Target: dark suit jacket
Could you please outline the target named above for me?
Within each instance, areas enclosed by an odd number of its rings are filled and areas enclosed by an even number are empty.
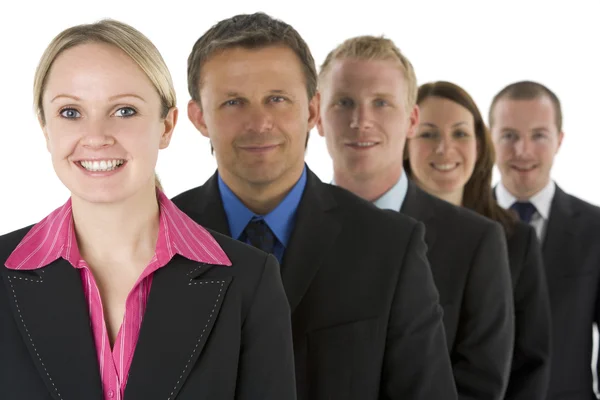
[[[593,380],[590,366],[592,358],[592,324],[600,322],[600,301],[599,296],[600,274],[600,208],[592,205],[566,193],[557,186],[551,207],[547,229],[542,249],[547,276],[551,307],[553,348],[550,384],[548,398],[552,400],[588,400],[597,398],[593,392]]]
[[[515,346],[510,380],[505,399],[510,400],[545,400],[550,377],[551,343],[551,327],[550,306],[545,274],[540,247],[534,228],[518,221],[508,239],[509,260],[511,269],[515,309]]]
[[[125,392],[124,399],[195,399],[270,399],[274,400],[295,399],[295,383],[289,307],[281,283],[278,264],[274,257],[219,234],[211,232],[232,262],[231,267],[200,264],[179,256],[155,273]],[[4,267],[4,262],[30,228],[26,228],[0,237],[0,396],[1,400],[66,400],[70,399],[103,400],[97,357],[79,271],[62,258],[39,270],[17,272]]]
[[[503,399],[508,382],[514,342],[513,299],[505,235],[500,225],[467,209],[456,206],[428,194],[409,181],[408,191],[400,211],[424,223],[426,228],[425,238],[428,248],[428,257],[444,311],[444,325],[459,399]]]
[[[457,399],[442,325],[442,311],[426,257],[423,225],[396,212],[382,210],[343,189],[323,183],[309,170],[305,190],[298,209],[294,229],[282,263],[282,280],[291,307],[298,392],[298,399],[307,400],[433,399],[438,400]],[[203,185],[175,197],[174,202],[191,217],[205,226],[229,234],[228,222],[223,208],[216,174]]]

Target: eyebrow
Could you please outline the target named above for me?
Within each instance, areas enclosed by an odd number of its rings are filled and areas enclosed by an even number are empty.
[[[60,94],[56,96],[50,101],[51,103],[60,98],[66,98],[71,99],[77,101],[81,101],[81,99],[75,96],[66,94]]]
[[[384,98],[389,99],[393,98],[393,95],[389,93],[379,92],[375,93],[374,92],[372,96],[376,98]]]
[[[464,125],[468,125],[466,121],[460,121],[462,122],[458,122],[452,125],[452,128],[459,127],[457,126]],[[420,125],[422,125],[429,126],[427,127],[437,128],[437,126],[435,124],[427,122],[425,122]]]
[[[130,93],[125,93],[127,94],[120,94],[113,96],[109,97],[109,101],[113,101],[117,99],[128,97],[136,98],[144,102],[146,102],[147,101],[138,95]],[[74,100],[80,102],[81,98],[78,97],[73,95],[65,94],[60,94],[56,96],[51,100],[51,103],[60,98],[66,98]]]
[[[531,130],[533,131],[541,131],[546,132],[550,131],[545,127],[541,126],[540,127],[536,127]]]
[[[240,93],[235,91],[227,91],[226,94],[226,96],[231,97],[243,97],[245,96]],[[287,91],[279,89],[272,89],[268,91],[268,93],[277,94],[284,94],[289,95],[289,93]]]

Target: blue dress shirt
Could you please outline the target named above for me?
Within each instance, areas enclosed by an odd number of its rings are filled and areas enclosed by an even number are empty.
[[[249,222],[254,219],[263,219],[273,233],[276,239],[274,247],[274,254],[281,265],[284,252],[288,245],[290,237],[294,227],[296,212],[306,185],[307,175],[306,164],[300,178],[291,190],[276,208],[266,215],[259,215],[249,210],[224,182],[219,174],[218,181],[220,193],[232,238],[239,240]]]

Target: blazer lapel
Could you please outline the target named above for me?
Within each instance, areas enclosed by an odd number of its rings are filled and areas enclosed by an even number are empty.
[[[428,252],[431,252],[436,239],[437,234],[435,224],[428,223],[435,215],[435,204],[428,195],[416,186],[413,182],[409,180],[407,192],[403,203],[401,207],[400,212],[417,220],[426,224],[425,240],[428,247]]]
[[[291,236],[289,246],[285,251],[282,263],[282,280],[290,305],[292,313],[301,301],[312,281],[341,230],[341,225],[332,212],[337,205],[326,184],[322,183],[317,176],[308,170],[306,187],[296,215],[295,226]]]
[[[548,272],[548,277],[555,276],[560,276],[569,272],[564,269],[573,264],[572,255],[579,252],[573,251],[566,252],[565,249],[576,249],[579,245],[575,239],[572,220],[576,215],[572,207],[567,194],[556,185],[556,191],[552,201],[546,233],[542,246],[542,250],[545,264]]]
[[[211,269],[224,267],[198,263],[176,255],[169,264],[155,272],[139,338],[133,358],[125,392],[125,398],[138,399],[172,399],[176,397],[205,346],[220,310],[232,278],[202,279],[202,275]],[[152,379],[152,385],[148,384],[148,379]]]
[[[62,258],[41,269],[30,271],[15,271],[2,268],[8,290],[11,295],[9,299],[16,321],[23,336],[23,340],[30,352],[32,359],[52,396],[57,400],[82,398],[94,400],[102,400],[103,396],[96,350],[91,329],[86,299],[83,291],[80,272]]]

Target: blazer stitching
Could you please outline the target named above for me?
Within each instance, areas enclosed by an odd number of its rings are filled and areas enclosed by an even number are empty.
[[[226,281],[207,281],[203,282],[195,282],[192,284],[220,283],[220,289],[217,298],[209,316],[206,324],[184,368],[173,390],[167,400],[171,400],[171,399],[188,367],[194,355],[197,350],[207,328],[211,321],[216,308],[221,298],[221,294],[223,290],[224,282]]]
[[[14,276],[11,278],[28,281],[36,283],[43,283],[43,280],[40,276],[40,279],[38,280],[26,278],[15,276]]]
[[[190,283],[187,285],[201,285],[205,284],[224,283],[224,281],[196,281],[190,280]]]
[[[62,399],[62,397],[60,394],[46,368],[41,358],[30,334],[25,323],[20,309],[18,303],[17,297],[12,282],[11,277],[7,275],[15,301],[15,305],[16,305],[19,316],[31,343],[32,346],[40,362],[50,381],[59,398]]]
[[[202,267],[203,267],[207,264],[202,263],[204,264],[201,264],[197,266],[192,270],[189,273],[188,271],[188,275],[192,275],[194,273],[199,269]]]

